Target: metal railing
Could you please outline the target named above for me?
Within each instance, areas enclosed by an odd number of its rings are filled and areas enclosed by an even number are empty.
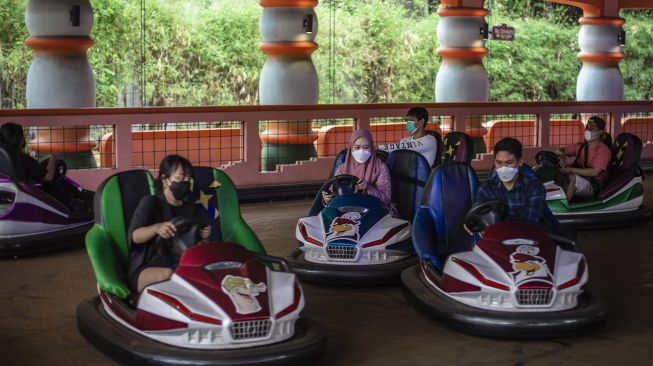
[[[195,165],[210,165],[224,169],[240,188],[287,185],[322,182],[328,177],[335,153],[348,145],[350,131],[356,128],[370,128],[378,143],[399,138],[404,115],[413,104],[361,104],[349,105],[190,107],[47,109],[0,110],[0,123],[16,122],[42,134],[49,129],[88,129],[95,146],[91,152],[96,160],[87,166],[79,165],[68,174],[89,189],[95,189],[102,180],[115,172],[142,167],[154,170],[163,154],[176,153],[188,156]],[[499,138],[510,135],[524,142],[524,160],[531,164],[536,151],[549,149],[575,141],[581,142],[584,122],[592,115],[600,115],[606,120],[610,134],[615,137],[623,130],[639,135],[644,143],[642,158],[644,163],[653,162],[653,102],[581,102],[457,103],[421,103],[431,114],[430,126],[445,134],[450,131],[465,131],[475,139],[476,158],[471,164],[479,171],[490,169],[492,162],[491,147]],[[34,145],[40,141],[33,135],[29,146],[41,151],[53,151],[57,149]]]

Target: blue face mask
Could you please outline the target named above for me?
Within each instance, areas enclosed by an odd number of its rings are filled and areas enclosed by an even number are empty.
[[[406,130],[411,134],[413,134],[417,129],[416,125],[415,127],[415,122],[411,120],[408,120],[406,124]]]

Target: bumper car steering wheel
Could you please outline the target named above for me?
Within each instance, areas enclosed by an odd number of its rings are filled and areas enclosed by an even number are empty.
[[[551,151],[539,151],[535,156],[535,160],[537,164],[544,167],[559,168],[560,164],[560,157],[555,153]]]
[[[201,219],[178,216],[169,221],[176,227],[177,231],[175,236],[169,239],[165,239],[159,236],[158,235],[155,242],[157,247],[167,248],[170,253],[177,262],[184,250],[196,244],[200,241],[200,230],[207,225],[205,221]]]
[[[471,208],[466,215],[464,221],[465,224],[468,229],[473,232],[481,232],[491,225],[504,220],[507,214],[508,206],[503,200],[492,200],[480,203]]]
[[[331,186],[333,194],[337,196],[342,195],[353,193],[355,192],[356,185],[359,179],[355,176],[346,174],[341,175],[335,176],[328,180],[325,184],[326,188],[327,187]]]
[[[66,175],[68,168],[66,162],[62,159],[57,159],[55,163],[55,172],[53,177],[52,182],[58,182],[62,180]],[[49,158],[45,160],[41,161],[40,164],[46,170],[49,162]]]

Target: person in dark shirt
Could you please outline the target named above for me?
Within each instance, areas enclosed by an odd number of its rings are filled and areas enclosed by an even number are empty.
[[[143,197],[140,201],[132,217],[128,233],[128,237],[130,241],[130,258],[127,277],[131,288],[139,293],[150,284],[167,280],[171,277],[176,264],[173,257],[166,248],[156,246],[156,238],[170,239],[176,235],[177,229],[170,220],[178,216],[202,219],[207,225],[200,230],[200,237],[202,242],[207,241],[211,235],[215,220],[209,216],[208,212],[201,204],[188,202],[184,199],[191,193],[192,165],[188,160],[178,155],[168,155],[160,162],[159,175],[155,184],[157,194]]]
[[[522,162],[522,144],[514,138],[507,137],[497,142],[494,148],[495,164],[495,170],[491,177],[480,186],[477,195],[477,202],[483,202],[491,200],[503,200],[509,206],[506,220],[515,221],[525,221],[539,226],[549,232],[559,232],[559,225],[546,203],[546,195],[544,187],[538,180],[533,170]]]
[[[24,131],[22,126],[14,123],[9,122],[4,124],[0,128],[0,142],[6,147],[18,153],[19,158],[27,179],[33,181],[41,183],[51,182],[54,177],[55,171],[56,157],[52,154],[48,155],[47,160],[48,162],[45,168],[35,159],[25,153],[25,138]]]

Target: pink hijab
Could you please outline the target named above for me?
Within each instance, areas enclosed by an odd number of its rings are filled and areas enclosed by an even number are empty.
[[[385,164],[376,156],[373,139],[371,133],[365,129],[358,129],[352,133],[351,138],[346,157],[341,174],[350,174],[364,180],[369,184],[375,184],[382,172],[382,169],[385,168]],[[366,138],[370,144],[371,157],[364,163],[358,163],[351,154],[354,142],[361,137]]]

